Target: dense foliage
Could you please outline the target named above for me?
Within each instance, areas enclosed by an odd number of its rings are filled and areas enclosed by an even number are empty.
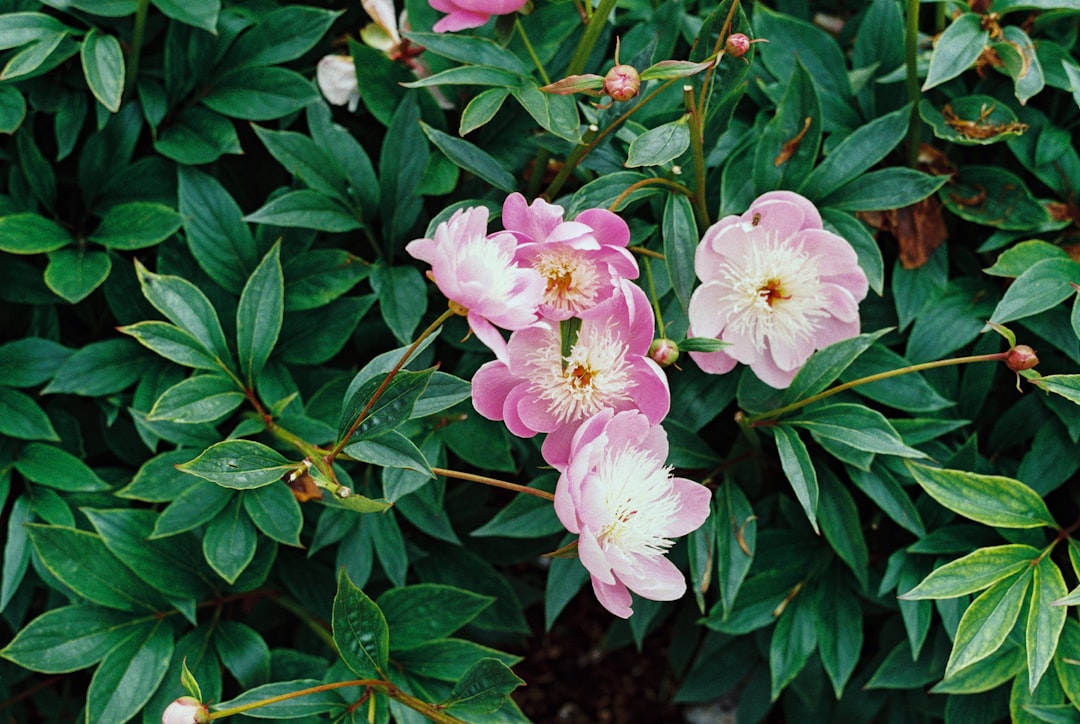
[[[549,627],[572,606],[612,612],[610,641],[631,645],[661,631],[681,704],[733,697],[741,723],[781,710],[790,721],[1080,721],[1080,386],[1080,7],[1075,0],[856,1],[534,0],[363,0],[0,0],[0,499],[4,531],[0,599],[0,716],[16,721],[159,722],[228,717],[326,721],[525,722],[511,694],[522,682],[512,671],[532,620]],[[585,420],[538,406],[532,367],[551,343],[554,376],[587,387],[602,370],[577,352],[596,330],[615,330],[632,372]],[[516,255],[543,255],[546,234],[594,254],[611,285],[601,313],[518,303],[545,285]],[[800,308],[788,327],[755,327],[770,308],[793,308],[803,288],[828,289],[829,303]],[[717,323],[715,304],[760,271],[745,316]],[[731,248],[770,249],[747,261]]]

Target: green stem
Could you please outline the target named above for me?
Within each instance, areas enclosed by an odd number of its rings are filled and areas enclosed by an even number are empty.
[[[524,45],[539,73],[544,85],[547,85],[551,82],[539,58],[532,45],[520,20],[520,16],[515,16],[515,26]]]
[[[581,74],[602,32],[607,19],[616,5],[616,0],[602,0],[589,19],[584,33],[578,43],[567,70],[566,75],[576,75]],[[591,0],[586,0],[586,7],[591,6]]]
[[[832,396],[840,392],[862,385],[914,372],[962,364],[978,362],[1001,361],[1007,358],[1008,352],[986,354],[962,357],[917,364],[871,375],[844,383],[804,399],[776,409],[743,418],[742,423],[747,426],[753,426],[761,422],[774,419],[783,415]]]
[[[135,16],[133,34],[126,65],[126,90],[129,94],[135,87],[138,75],[141,51],[150,0],[138,0]]]
[[[658,332],[658,336],[662,338],[666,337],[662,314],[657,293],[649,259],[645,258],[643,263],[649,294],[654,311]]]
[[[709,225],[709,217],[707,205],[705,198],[706,176],[705,159],[703,143],[703,125],[702,120],[695,105],[693,85],[683,85],[684,101],[687,111],[694,176],[692,200],[698,224],[700,229],[706,229]]]
[[[345,434],[325,457],[325,463],[330,464],[339,455],[360,425],[364,421],[376,402],[386,390],[393,378],[407,362],[425,339],[436,331],[445,322],[457,313],[451,308],[444,312],[423,331],[406,351],[387,375]]]
[[[526,198],[531,200],[536,198],[540,191],[547,168],[548,162],[551,157],[550,152],[545,148],[540,148],[537,152],[535,158],[532,172],[529,179],[526,191]]]
[[[920,96],[917,67],[918,46],[919,10],[920,4],[919,0],[908,0],[906,12],[905,37],[906,86],[908,99],[912,104],[908,138],[908,162],[911,167],[917,167],[921,133],[921,122],[918,112],[918,103]]]
[[[608,210],[615,212],[623,201],[635,191],[646,186],[655,185],[660,185],[665,186],[692,199],[694,194],[689,188],[673,180],[661,177],[651,177],[634,183],[629,186],[609,205]]]
[[[707,117],[707,103],[711,97],[710,86],[715,72],[719,64],[721,51],[725,46],[727,38],[730,34],[731,27],[735,14],[739,8],[739,0],[734,0],[718,35],[716,44],[710,57],[716,60],[707,70],[703,82],[701,96],[699,100],[698,115],[702,118]]]
[[[554,501],[554,495],[545,491],[493,478],[436,467],[430,469],[437,475],[474,482],[530,495],[550,501]]]

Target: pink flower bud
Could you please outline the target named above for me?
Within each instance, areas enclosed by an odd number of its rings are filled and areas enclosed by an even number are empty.
[[[1016,345],[1009,351],[1005,361],[1010,370],[1017,372],[1034,368],[1039,362],[1035,352],[1030,346],[1024,345]]]
[[[743,57],[749,50],[751,42],[746,34],[738,33],[734,33],[729,36],[725,43],[725,52],[734,57]]]
[[[640,87],[640,76],[634,67],[624,64],[620,64],[613,67],[606,75],[604,79],[604,92],[615,101],[627,101],[633,98],[638,94]]]
[[[662,367],[666,367],[670,366],[676,362],[679,356],[679,349],[677,344],[672,340],[665,338],[658,338],[653,341],[649,348],[648,354],[651,359]]]
[[[162,724],[204,724],[210,721],[208,708],[193,697],[183,696],[172,702],[165,710],[162,717]]]

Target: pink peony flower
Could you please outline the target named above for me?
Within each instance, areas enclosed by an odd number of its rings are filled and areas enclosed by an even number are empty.
[[[868,293],[868,281],[849,242],[825,229],[813,203],[790,191],[772,191],[758,197],[742,216],[726,216],[708,229],[696,251],[695,270],[703,284],[694,291],[689,304],[690,336],[714,337],[730,344],[718,353],[689,353],[706,373],[728,373],[738,361],[747,364],[762,381],[775,388],[786,388],[813,351],[859,334],[858,304]]]
[[[651,600],[677,600],[687,589],[682,572],[664,556],[675,539],[700,527],[709,515],[711,494],[706,487],[687,479],[671,476],[671,469],[665,466],[668,452],[667,435],[661,426],[652,424],[646,416],[636,411],[616,412],[609,408],[588,419],[574,434],[566,465],[556,466],[561,474],[556,487],[554,506],[559,519],[568,530],[579,535],[578,548],[579,558],[589,573],[597,600],[614,615],[626,618],[632,614],[630,590]]]
[[[590,209],[583,212],[573,221],[563,221],[563,208],[537,198],[530,206],[521,194],[513,193],[504,202],[502,220],[504,227],[518,237],[520,244],[517,254],[518,261],[535,269],[547,280],[544,303],[539,310],[546,319],[561,321],[578,315],[611,297],[622,278],[635,279],[639,272],[636,262],[626,248],[630,237],[628,226],[619,216],[605,209]]]
[[[524,7],[528,0],[428,0],[431,7],[441,12],[449,13],[445,17],[439,20],[433,27],[434,32],[451,32],[464,29],[480,27],[486,23],[492,15],[503,15],[513,13]]]
[[[203,724],[209,721],[209,715],[208,708],[193,697],[183,696],[172,702],[165,710],[162,717],[162,724]]]
[[[566,460],[574,431],[581,422],[604,409],[641,411],[652,424],[658,423],[669,411],[670,397],[666,376],[647,355],[652,339],[653,315],[644,293],[630,281],[622,281],[617,295],[583,315],[576,342],[565,360],[562,355],[559,325],[544,322],[511,334],[507,359],[485,363],[473,376],[472,393],[475,409],[490,420],[503,420],[511,432],[520,437],[531,437],[538,433],[549,433],[541,451],[548,462],[554,465]]]
[[[412,241],[406,247],[406,251],[415,258],[432,264],[429,275],[444,295],[465,311],[470,328],[480,341],[492,349],[498,359],[506,359],[506,342],[494,326],[515,331],[538,321],[538,306],[543,301],[544,280],[535,270],[517,265],[514,260],[518,240],[511,234],[504,232],[487,235],[488,210],[482,206],[457,210],[449,220],[438,225],[432,239],[425,238]]]

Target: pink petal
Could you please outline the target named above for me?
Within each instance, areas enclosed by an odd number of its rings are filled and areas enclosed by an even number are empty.
[[[689,352],[690,356],[703,372],[714,374],[725,374],[731,371],[737,365],[737,360],[729,355],[725,351],[721,350],[713,353]]]
[[[580,533],[580,529],[575,512],[575,508],[568,488],[569,484],[565,476],[560,476],[559,480],[556,487],[554,503],[555,512],[563,526],[571,533]]]
[[[599,543],[590,529],[586,527],[581,529],[578,543],[578,549],[579,559],[594,579],[606,584],[614,584],[616,579],[604,553]]]
[[[617,581],[613,584],[605,584],[594,577],[592,581],[593,590],[597,599],[609,612],[621,618],[629,618],[633,612],[631,607],[632,599],[630,594],[625,585]]]
[[[485,363],[474,373],[471,386],[472,399],[474,408],[484,417],[491,420],[502,420],[504,405],[511,392],[521,381],[511,373],[506,363],[495,360]]]
[[[575,220],[592,228],[594,237],[603,245],[622,247],[626,247],[630,239],[630,234],[628,226],[624,220],[616,214],[605,209],[594,208],[585,210],[578,215]]]
[[[628,359],[630,366],[634,369],[633,376],[636,384],[630,393],[636,405],[652,424],[658,424],[668,413],[670,409],[670,392],[666,375],[651,359],[640,357]]]
[[[620,568],[616,572],[616,577],[631,590],[641,596],[652,600],[667,601],[676,600],[682,597],[686,590],[686,581],[681,571],[665,556],[640,556],[635,556],[635,567],[624,569]]]
[[[813,203],[799,194],[789,191],[772,191],[762,195],[753,202],[743,218],[749,221],[755,215],[760,214],[759,225],[769,229],[779,231],[786,237],[802,229],[815,228],[821,229],[823,224],[819,213]]]
[[[699,528],[709,516],[712,494],[710,490],[703,485],[685,478],[673,477],[672,482],[674,495],[679,499],[679,507],[664,533],[665,537],[681,537]]]
[[[486,319],[470,310],[467,316],[469,327],[480,341],[493,351],[497,360],[508,363],[507,343],[498,330]]]

